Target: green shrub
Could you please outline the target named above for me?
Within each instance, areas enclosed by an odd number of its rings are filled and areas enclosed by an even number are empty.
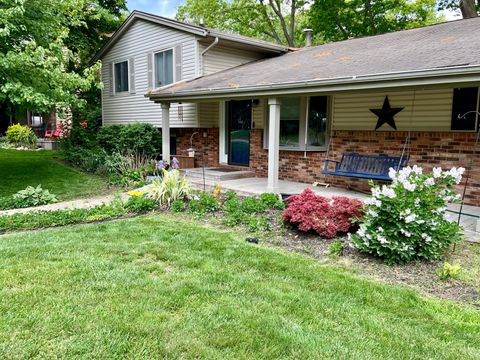
[[[361,224],[357,234],[352,236],[352,242],[361,251],[381,258],[390,263],[402,263],[416,259],[435,259],[443,257],[445,251],[454,243],[461,239],[461,229],[457,224],[446,212],[448,202],[456,201],[457,197],[453,190],[455,184],[460,184],[463,168],[453,168],[449,171],[443,171],[439,168],[434,168],[432,173],[424,174],[421,168],[415,166],[405,168],[398,172],[392,169],[389,174],[393,181],[390,185],[372,187],[372,197],[365,201],[364,215],[360,220]]]
[[[13,196],[7,196],[3,197],[0,197],[0,210],[5,210],[19,208],[25,207],[27,206],[22,206],[22,202],[18,199],[17,199]]]
[[[149,212],[153,210],[157,207],[157,204],[155,200],[142,196],[131,196],[127,201],[125,205],[125,209],[130,213],[142,214],[145,213]]]
[[[30,127],[19,124],[16,124],[9,126],[6,132],[6,137],[9,142],[18,146],[22,146],[30,148],[34,148],[36,145],[37,138],[33,131]]]
[[[440,279],[445,280],[458,278],[459,275],[461,271],[461,266],[459,265],[453,265],[447,262],[445,262],[442,267],[436,270],[436,272]]]
[[[0,216],[0,232],[38,229],[79,223],[92,222],[114,218],[125,215],[125,210],[122,206],[118,206],[114,204],[104,204],[93,208],[83,209],[74,209],[50,211],[31,211],[27,213],[18,213],[6,216]]]
[[[283,210],[285,207],[285,203],[284,203],[279,195],[274,193],[264,193],[260,195],[260,199],[264,205],[268,208],[273,209],[278,209]]]
[[[201,192],[196,196],[189,202],[189,211],[193,214],[197,216],[203,216],[209,213],[213,213],[219,210],[220,205],[218,201],[212,194],[205,192]]]
[[[17,207],[24,207],[37,206],[44,205],[57,202],[56,196],[47,190],[42,189],[41,185],[37,185],[37,187],[29,186],[25,189],[17,192],[13,197],[19,206]]]
[[[170,206],[173,201],[180,200],[184,200],[190,196],[190,185],[185,179],[185,177],[180,176],[180,172],[177,170],[168,171],[164,169],[162,171],[162,181],[154,180],[151,188],[149,191],[148,196],[156,201],[161,205]]]
[[[69,146],[63,149],[65,161],[74,166],[84,171],[94,173],[105,174],[105,168],[103,165],[105,161],[106,152],[100,149],[96,148],[86,148],[78,146]]]
[[[118,152],[124,154],[133,154],[137,153],[145,155],[145,156],[154,157],[161,152],[161,135],[158,129],[149,124],[143,123],[136,123],[136,124],[104,126],[98,131],[97,138],[98,145],[109,153]]]
[[[330,243],[328,247],[329,253],[330,256],[335,258],[341,255],[343,251],[343,246],[342,242],[338,239],[337,239]]]
[[[185,202],[181,200],[176,200],[171,203],[171,210],[176,213],[182,212],[185,211]]]

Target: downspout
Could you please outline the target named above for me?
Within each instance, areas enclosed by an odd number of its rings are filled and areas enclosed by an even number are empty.
[[[218,45],[219,41],[219,38],[217,37],[216,36],[214,42],[207,47],[207,48],[202,51],[201,55],[204,56],[205,54],[206,53],[214,47]]]

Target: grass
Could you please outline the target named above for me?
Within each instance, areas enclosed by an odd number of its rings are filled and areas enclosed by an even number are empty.
[[[480,313],[473,309],[434,299],[424,299],[411,290],[371,282],[334,267],[323,266],[312,259],[244,242],[241,235],[205,228],[191,222],[175,220],[171,215],[151,215],[132,219],[92,225],[83,225],[1,236],[0,244],[0,358],[96,358],[100,359],[135,358],[278,359],[282,358],[429,359],[478,359],[480,355]]]
[[[0,149],[0,172],[1,176],[0,187],[0,197],[9,196],[25,188],[30,185],[34,186],[41,184],[43,188],[57,195],[58,200],[67,200],[75,198],[97,195],[105,192],[108,186],[106,182],[99,177],[79,172],[58,162],[59,153],[55,151],[26,151],[8,150]]]

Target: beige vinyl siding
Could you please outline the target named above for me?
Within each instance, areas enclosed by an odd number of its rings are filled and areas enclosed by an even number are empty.
[[[214,127],[219,127],[219,102],[203,102],[198,104],[199,127],[205,128]]]
[[[266,57],[260,53],[246,50],[229,47],[222,45],[218,45],[212,48],[202,56],[201,54],[210,44],[208,43],[200,42],[200,57],[201,74],[206,75],[244,64],[253,61]]]
[[[369,92],[342,94],[334,95],[333,102],[333,128],[336,130],[374,130],[377,123],[378,117],[372,113],[369,109],[375,108],[382,108],[385,97],[388,95],[391,107],[403,107],[404,109],[395,116],[395,122],[399,131],[413,130],[420,131],[449,131],[451,127],[451,120],[453,93],[453,89],[426,89],[424,90],[416,90],[389,92],[381,92],[375,93]],[[392,131],[391,127],[385,124],[378,131]]]
[[[136,20],[104,56],[102,60],[102,80],[104,84],[104,89],[102,93],[103,119],[104,124],[125,124],[135,122],[145,122],[161,127],[161,107],[143,96],[148,90],[148,80],[147,55],[159,51],[181,45],[182,51],[182,79],[187,79],[195,77],[196,71],[196,39],[194,35],[184,32],[156,25],[144,20]],[[128,92],[112,95],[110,91],[111,87],[111,64],[114,62],[133,59],[134,63],[135,76],[131,77],[135,79],[135,91],[134,95]],[[197,127],[196,104],[181,104],[183,111],[183,117],[179,117],[178,104],[172,104],[170,112],[171,127]]]

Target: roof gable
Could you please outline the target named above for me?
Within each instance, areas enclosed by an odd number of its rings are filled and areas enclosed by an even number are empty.
[[[284,53],[290,50],[289,48],[284,46],[235,34],[207,28],[174,20],[169,18],[134,10],[100,50],[95,55],[90,62],[91,65],[104,56],[104,55],[130,27],[134,21],[139,20],[148,21],[158,25],[168,27],[202,37],[213,37],[250,46],[266,52],[277,53]]]

